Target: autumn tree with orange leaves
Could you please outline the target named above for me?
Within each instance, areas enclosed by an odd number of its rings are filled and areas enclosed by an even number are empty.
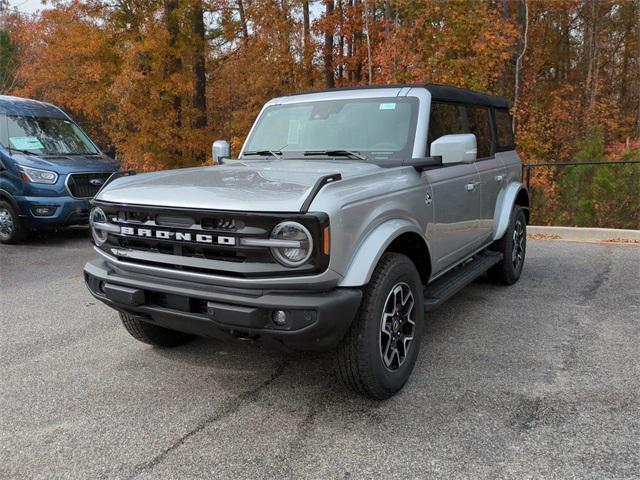
[[[149,170],[205,164],[212,139],[229,138],[236,153],[260,107],[270,98],[300,91],[355,85],[402,83],[445,83],[508,97],[513,102],[517,92],[516,116],[518,151],[526,163],[561,162],[596,154],[603,159],[640,158],[640,0],[430,0],[109,0],[70,1],[54,0],[39,16],[29,17],[5,9],[0,18],[0,52],[7,52],[0,61],[0,88],[7,93],[47,100],[62,106],[84,126],[101,145],[115,143],[120,160],[130,168]],[[537,206],[534,220],[547,223],[614,225],[640,228],[640,173],[636,164],[624,172],[628,183],[619,185],[615,175],[601,173],[596,187],[596,173],[578,174],[559,169],[533,169],[532,182]],[[577,201],[588,206],[575,212],[564,207],[572,182],[591,186],[575,192],[628,191],[627,211],[602,201],[596,208],[590,198]]]

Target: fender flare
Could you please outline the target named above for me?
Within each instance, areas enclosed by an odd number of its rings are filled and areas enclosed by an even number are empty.
[[[493,236],[493,240],[499,240],[504,234],[509,224],[512,210],[517,198],[521,191],[524,191],[528,200],[528,190],[521,182],[512,182],[504,190],[500,192],[496,205],[496,209],[494,213]],[[528,201],[524,208],[528,209]]]
[[[376,227],[368,234],[363,242],[359,245],[347,270],[338,287],[360,287],[368,283],[375,268],[384,252],[393,241],[401,235],[408,232],[417,233],[424,240],[424,236],[417,225],[405,219],[393,219],[384,222]]]
[[[21,211],[20,207],[17,202],[11,194],[7,191],[1,188],[0,189],[0,199],[6,200],[14,209],[18,215],[21,215]]]

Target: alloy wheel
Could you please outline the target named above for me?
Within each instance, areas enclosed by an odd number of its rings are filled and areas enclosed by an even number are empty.
[[[7,239],[12,235],[15,227],[13,217],[10,211],[6,208],[0,208],[0,238]]]
[[[400,282],[393,287],[387,297],[383,310],[379,338],[381,358],[385,367],[389,370],[397,370],[405,362],[412,346],[415,330],[414,296],[408,284]]]
[[[514,225],[513,238],[512,259],[512,263],[515,270],[518,270],[523,260],[524,256],[524,251],[525,231],[524,226],[521,220],[517,220],[515,226]]]

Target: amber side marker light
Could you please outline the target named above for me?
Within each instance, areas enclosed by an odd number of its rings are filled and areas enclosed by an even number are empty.
[[[323,231],[323,254],[328,255],[329,255],[330,251],[330,229],[329,227],[325,227]]]

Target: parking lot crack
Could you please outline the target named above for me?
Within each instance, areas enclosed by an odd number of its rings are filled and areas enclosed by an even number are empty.
[[[187,432],[162,451],[147,462],[137,465],[127,479],[132,479],[147,471],[151,470],[158,465],[170,454],[185,444],[188,440],[204,430],[208,426],[232,415],[248,402],[253,401],[261,391],[270,385],[282,375],[289,364],[286,360],[279,364],[270,376],[264,381],[254,388],[241,393],[231,401],[227,402],[214,414],[203,419],[192,429]]]
[[[582,295],[584,299],[588,301],[593,299],[604,284],[609,278],[610,273],[612,265],[611,250],[610,248],[607,248],[606,262],[604,266],[601,270],[597,271],[595,276],[591,283],[586,286],[582,291]]]

